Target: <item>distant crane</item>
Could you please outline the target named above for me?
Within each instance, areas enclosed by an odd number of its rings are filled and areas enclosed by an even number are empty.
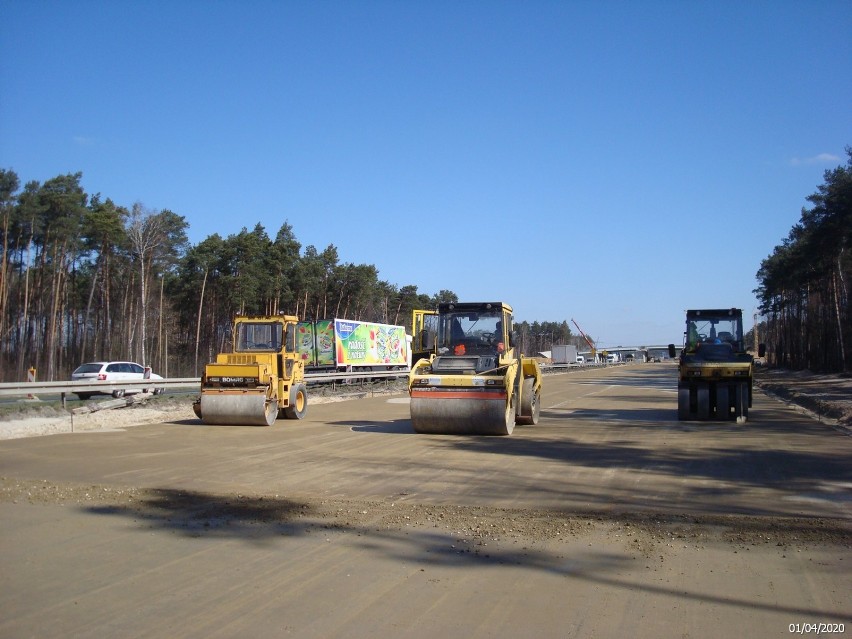
[[[594,345],[587,335],[585,334],[575,320],[572,317],[571,321],[577,328],[581,335],[584,339],[588,345],[591,351],[591,355],[594,357],[596,354],[596,349]]]

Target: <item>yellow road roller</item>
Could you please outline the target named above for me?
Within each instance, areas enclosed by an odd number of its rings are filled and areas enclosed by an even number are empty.
[[[232,352],[218,354],[215,362],[207,364],[201,380],[201,395],[193,404],[194,413],[205,423],[272,426],[277,418],[303,419],[307,408],[307,392],[304,380],[304,365],[297,351],[296,342],[297,316],[280,315],[272,317],[237,317],[234,323]]]
[[[520,354],[513,326],[512,307],[502,302],[444,303],[437,307],[437,337],[430,357],[416,362],[409,375],[410,408],[412,425],[417,433],[487,435],[511,435],[516,424],[537,424],[540,416],[541,373],[537,362]]]

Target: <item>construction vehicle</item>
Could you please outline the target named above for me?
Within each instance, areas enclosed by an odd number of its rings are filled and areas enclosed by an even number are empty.
[[[583,338],[586,342],[590,349],[591,356],[593,361],[597,359],[597,354],[596,349],[594,344],[586,334],[582,330],[576,321],[572,318],[571,320],[577,328]]]
[[[206,424],[230,424],[271,426],[277,418],[303,419],[307,408],[307,392],[304,380],[304,365],[297,351],[296,338],[297,317],[281,315],[273,317],[236,317],[233,329],[233,352],[218,354],[215,362],[207,364],[201,380],[201,395],[192,406],[195,413]]]
[[[441,303],[437,310],[438,329],[434,352],[427,358],[416,362],[409,375],[410,410],[413,429],[419,433],[492,435],[510,435],[516,424],[537,424],[540,416],[541,373],[537,362],[531,358],[525,358],[519,351],[517,338],[513,330],[512,307],[500,302],[484,303]]]
[[[400,326],[336,318],[313,321],[302,321],[297,324],[297,350],[307,372],[340,372],[410,370],[411,364],[409,339],[404,326]]]
[[[741,308],[687,310],[685,338],[679,361],[678,384],[678,420],[700,419],[735,420],[739,423],[745,423],[752,403],[753,381],[753,355],[746,352],[745,348]],[[669,356],[674,359],[677,354],[674,344],[669,344]],[[765,353],[765,345],[759,345],[760,357]]]

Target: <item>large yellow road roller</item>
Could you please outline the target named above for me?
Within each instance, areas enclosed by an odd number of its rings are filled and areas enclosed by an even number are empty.
[[[480,303],[445,303],[438,306],[437,337],[432,354],[416,363],[409,376],[410,410],[413,429],[419,433],[492,435],[510,435],[516,424],[537,424],[540,416],[541,373],[536,360],[520,355],[513,327],[512,307],[500,302]]]
[[[307,408],[307,392],[304,380],[304,365],[296,350],[296,316],[281,315],[273,317],[237,317],[234,323],[233,352],[218,354],[215,362],[207,364],[201,380],[201,395],[192,406],[196,414],[206,424],[226,424],[271,426],[277,418],[303,419]]]

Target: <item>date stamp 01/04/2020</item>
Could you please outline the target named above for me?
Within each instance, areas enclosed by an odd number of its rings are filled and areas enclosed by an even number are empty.
[[[788,629],[790,633],[799,634],[811,634],[815,635],[830,634],[845,634],[845,623],[823,623],[790,623]]]

